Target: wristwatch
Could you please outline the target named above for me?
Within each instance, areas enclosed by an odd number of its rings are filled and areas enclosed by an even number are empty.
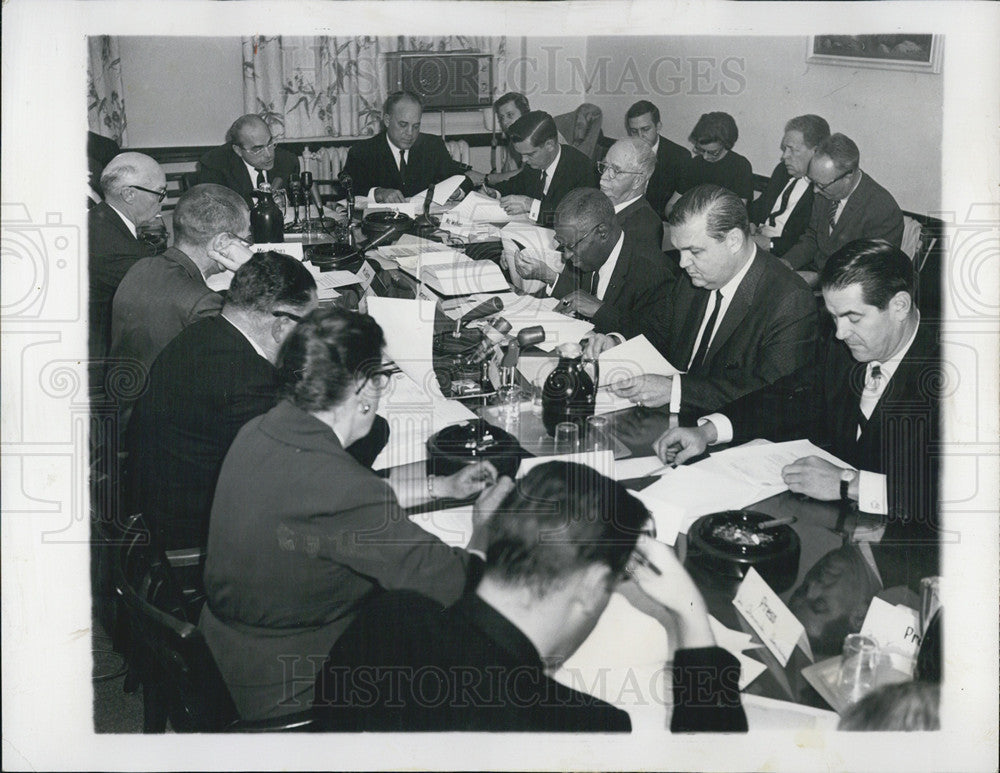
[[[850,484],[854,481],[858,474],[856,470],[848,469],[844,469],[841,474],[840,479],[840,498],[842,502],[847,503],[851,501],[848,493]]]

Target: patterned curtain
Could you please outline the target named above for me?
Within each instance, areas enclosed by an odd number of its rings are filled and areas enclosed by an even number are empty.
[[[506,39],[456,36],[437,38],[393,37],[257,37],[243,38],[244,110],[261,116],[269,125],[274,136],[285,139],[371,135],[378,131],[382,105],[385,98],[385,53],[398,50],[448,51],[471,49],[493,53],[496,73],[494,80],[499,95],[507,85],[496,76],[506,72]]]
[[[88,51],[88,119],[89,129],[95,133],[115,140],[121,148],[127,146],[126,122],[118,39],[110,36],[92,36],[87,39]]]

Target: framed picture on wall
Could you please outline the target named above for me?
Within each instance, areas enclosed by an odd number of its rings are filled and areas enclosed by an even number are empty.
[[[940,73],[943,47],[943,36],[927,34],[871,34],[867,35],[818,35],[810,37],[806,61],[812,63],[844,66]]]

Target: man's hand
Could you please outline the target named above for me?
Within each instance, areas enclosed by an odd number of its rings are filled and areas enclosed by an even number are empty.
[[[508,195],[502,197],[500,200],[501,205],[508,215],[512,216],[516,215],[529,213],[531,208],[533,199],[530,197],[522,195]]]
[[[497,476],[497,472],[494,466],[488,461],[481,461],[464,467],[451,475],[442,477],[436,479],[435,494],[442,497],[454,499],[465,499],[486,489],[495,483]]]
[[[681,639],[677,648],[696,648],[716,645],[708,620],[707,609],[701,594],[681,564],[672,548],[646,535],[640,535],[627,570],[642,591],[655,601],[662,605],[677,618]]]
[[[613,347],[618,345],[618,341],[615,337],[608,335],[596,333],[590,333],[585,336],[584,355],[586,359],[596,360],[600,353]]]
[[[473,516],[472,520],[473,532],[467,549],[484,552],[488,547],[488,524],[494,513],[502,502],[515,487],[514,481],[506,475],[497,480],[495,484],[486,489],[481,493],[473,507]]]
[[[554,284],[558,278],[558,274],[549,266],[545,262],[527,254],[522,250],[517,250],[514,256],[513,265],[519,276],[525,279],[533,279],[542,281],[549,285]]]
[[[642,375],[633,378],[621,380],[611,385],[612,391],[619,396],[624,397],[638,405],[650,407],[658,407],[670,403],[672,384],[672,377],[659,375]]]
[[[451,196],[447,199],[446,203],[455,203],[459,202],[464,198],[466,194],[464,190],[460,187],[455,189]]]
[[[499,191],[491,187],[487,186],[484,183],[480,188],[480,192],[489,197],[499,201],[502,197]]]
[[[470,169],[465,171],[465,175],[474,185],[478,186],[484,183],[486,175],[475,170]]]
[[[235,271],[250,259],[254,254],[244,242],[229,232],[223,232],[215,236],[210,243],[207,251],[208,257],[216,261],[222,270]]]
[[[843,469],[819,457],[810,456],[799,459],[783,468],[782,473],[782,478],[792,492],[804,494],[814,499],[825,501],[840,500],[840,481]]]
[[[699,427],[675,427],[664,433],[653,445],[654,452],[659,459],[666,464],[681,465],[689,459],[700,455],[705,452],[707,446],[717,439],[716,427],[710,421]]]
[[[374,193],[375,203],[404,203],[405,199],[401,191],[395,189],[376,187]]]
[[[591,319],[602,306],[602,302],[591,294],[578,289],[563,297],[555,311],[565,314],[576,314],[587,319]]]

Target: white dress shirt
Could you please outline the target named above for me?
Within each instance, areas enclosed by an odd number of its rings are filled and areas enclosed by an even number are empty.
[[[619,237],[608,258],[598,271],[598,282],[594,295],[602,302],[606,293],[612,276],[617,264],[624,241],[624,231]]]
[[[781,235],[790,215],[811,184],[807,178],[801,177],[795,179],[785,210],[779,215],[775,216],[775,223],[772,227],[766,217],[758,232],[767,238],[772,239]],[[784,190],[776,200],[768,217],[780,208]]]
[[[543,187],[543,196],[547,194],[552,182],[553,177],[561,155],[561,144],[554,159],[548,167],[544,170],[546,174],[545,181]],[[537,221],[539,215],[541,203],[541,199],[532,199],[529,211],[529,215],[531,219]]]

